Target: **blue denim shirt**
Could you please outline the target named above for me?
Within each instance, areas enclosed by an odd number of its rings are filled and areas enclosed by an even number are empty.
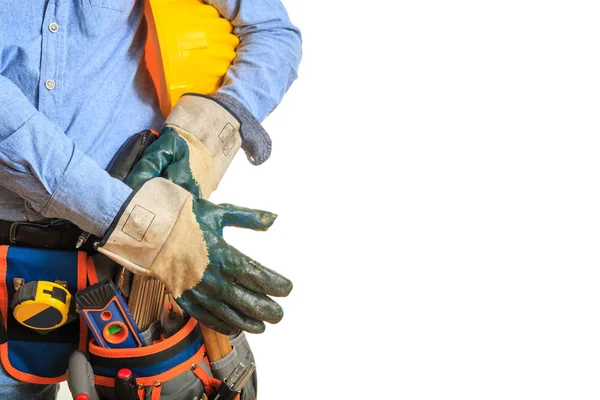
[[[69,219],[83,229],[99,236],[104,233],[131,192],[126,185],[108,175],[105,170],[113,156],[129,136],[147,128],[160,129],[163,123],[154,89],[143,61],[143,51],[146,35],[142,2],[134,0],[0,0],[0,219],[15,221],[36,221],[48,218]],[[256,118],[254,127],[274,109],[295,78],[300,59],[301,41],[299,32],[290,22],[286,12],[279,0],[208,0],[234,25],[234,31],[241,41],[237,50],[238,56],[215,97],[227,100],[248,119]],[[263,162],[269,151],[259,147],[271,145],[263,140],[249,146]]]

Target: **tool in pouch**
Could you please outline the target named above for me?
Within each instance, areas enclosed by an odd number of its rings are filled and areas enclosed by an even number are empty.
[[[135,376],[131,370],[127,368],[123,368],[117,372],[117,375],[115,379],[115,392],[118,400],[138,400],[137,385],[136,381]]]
[[[163,335],[166,339],[179,331],[186,323],[183,312],[179,306],[175,301],[169,291],[164,289],[163,303],[160,321],[163,329]]]
[[[253,362],[248,367],[241,363],[234,369],[228,377],[224,379],[213,395],[208,400],[234,400],[237,396],[241,394],[241,390],[252,375],[256,368]]]
[[[142,347],[144,343],[142,335],[128,309],[125,301],[112,281],[105,280],[80,291],[75,294],[75,299],[78,311],[85,320],[99,346],[106,348],[127,348]]]
[[[25,283],[22,278],[14,278],[13,282],[16,291],[12,300],[11,307],[15,320],[21,324],[33,330],[43,334],[47,333],[64,325],[76,319],[72,302],[72,297],[67,288],[67,283],[63,281],[49,282],[51,281],[33,281]]]
[[[69,389],[72,394],[74,400],[99,400],[99,396],[94,385],[94,379],[92,367],[89,363],[85,354],[82,351],[78,350],[71,354],[67,373],[67,381]]]

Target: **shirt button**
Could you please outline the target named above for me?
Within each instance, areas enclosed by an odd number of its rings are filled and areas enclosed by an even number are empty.
[[[56,23],[54,22],[50,24],[48,28],[51,31],[49,32],[56,33],[59,29],[59,25]]]
[[[49,90],[51,90],[55,88],[55,81],[53,80],[47,80],[45,83],[45,87]]]

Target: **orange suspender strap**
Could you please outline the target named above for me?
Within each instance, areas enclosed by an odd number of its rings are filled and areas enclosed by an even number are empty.
[[[87,278],[89,282],[90,286],[99,282],[94,262],[92,257],[90,255],[87,259]]]
[[[221,383],[221,381],[213,377],[209,377],[205,370],[201,366],[194,364],[192,371],[202,382],[206,395],[210,396],[218,388]]]
[[[7,256],[8,246],[2,245],[4,246],[0,246],[0,277],[5,277],[0,280],[0,311],[2,315],[3,319],[4,326],[5,332],[7,328],[8,310],[8,295],[6,283],[7,261]],[[2,363],[6,364],[4,360],[7,356],[8,350],[8,343],[6,342],[0,346],[0,358],[2,359]]]
[[[78,267],[79,269],[78,274],[79,284],[78,291],[86,288],[88,283],[91,285],[98,283],[98,278],[94,262],[92,257],[87,255],[87,253],[80,251],[78,255],[79,257]],[[88,326],[84,318],[79,318],[80,322],[80,350],[81,350],[87,353],[89,344],[88,337],[89,335]],[[81,281],[83,275],[83,283]]]
[[[162,385],[152,386],[152,391],[151,400],[159,400],[162,389]]]
[[[4,245],[0,247],[0,284],[1,282],[0,291],[0,307],[4,321],[5,330],[7,326],[8,299],[8,295],[6,283],[7,262],[7,258],[8,246]]]

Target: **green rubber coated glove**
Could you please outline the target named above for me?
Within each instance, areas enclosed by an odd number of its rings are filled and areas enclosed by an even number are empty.
[[[133,188],[142,187],[130,202],[146,202],[143,198],[152,197],[148,187],[164,192],[166,198],[172,192],[184,197],[190,192],[192,217],[185,209],[173,226],[179,227],[171,232],[153,232],[158,236],[169,236],[163,243],[154,243],[155,247],[177,248],[177,254],[172,254],[170,259],[142,260],[138,242],[123,245],[131,234],[131,221],[124,221],[122,226],[126,231],[124,236],[110,231],[99,250],[136,273],[150,274],[162,280],[173,293],[179,305],[198,320],[213,329],[226,334],[236,333],[241,329],[251,332],[262,332],[265,328],[263,321],[277,323],[283,315],[281,307],[267,296],[286,296],[293,286],[289,280],[257,263],[227,244],[222,237],[224,226],[236,226],[265,231],[273,222],[276,216],[271,213],[228,205],[215,205],[205,200],[215,188],[241,144],[238,121],[224,106],[206,96],[184,95],[169,116],[157,140],[148,147],[127,178],[126,183]],[[119,219],[134,217],[139,219],[140,226],[145,227],[145,219],[154,220],[154,214],[166,214],[157,203],[149,202],[143,210],[152,209],[152,215],[141,216],[140,212],[125,212]],[[172,210],[179,210],[179,200],[176,195],[174,200],[167,201],[163,206]],[[149,226],[144,233],[144,242],[155,227]],[[192,218],[196,227],[189,223]],[[177,185],[186,191],[178,190]]]
[[[265,330],[264,321],[271,323],[278,323],[283,318],[283,310],[280,305],[267,296],[283,297],[288,295],[292,289],[292,282],[281,275],[265,267],[226,243],[222,236],[223,226],[234,226],[256,230],[267,230],[276,219],[276,215],[269,212],[242,208],[227,204],[216,205],[198,198],[194,205],[194,213],[204,233],[204,240],[208,249],[209,262],[200,282],[192,288],[185,291],[175,300],[179,305],[198,320],[213,329],[224,334],[235,334],[241,329],[253,333],[259,333]]]
[[[194,208],[197,220],[204,232],[204,238],[209,249],[210,262],[198,287],[184,292],[177,300],[181,307],[206,325],[222,333],[231,334],[243,329],[252,332],[264,331],[264,324],[260,321],[277,322],[283,313],[279,306],[265,295],[283,296],[288,294],[292,286],[290,281],[241,254],[222,239],[223,226],[232,225],[261,230],[269,228],[276,216],[267,212],[241,208],[231,205],[218,206],[198,199]],[[198,198],[207,198],[217,185],[241,144],[238,120],[227,108],[209,97],[193,95],[183,95],[169,116],[157,140],[148,147],[127,178],[126,183],[133,189],[154,178],[162,177],[183,188]],[[248,275],[252,270],[253,282],[237,279],[237,275]],[[230,308],[236,305],[243,313]]]
[[[292,289],[292,283],[288,279],[258,263],[226,243],[222,237],[223,227],[234,226],[256,230],[267,230],[275,220],[276,215],[265,211],[243,208],[227,204],[217,205],[192,195],[181,187],[163,178],[153,178],[136,189],[97,248],[102,253],[136,274],[150,275],[164,282],[172,293],[177,303],[187,312],[202,323],[223,334],[233,334],[243,330],[253,333],[264,332],[265,322],[278,323],[283,315],[283,309],[268,296],[287,296]]]

